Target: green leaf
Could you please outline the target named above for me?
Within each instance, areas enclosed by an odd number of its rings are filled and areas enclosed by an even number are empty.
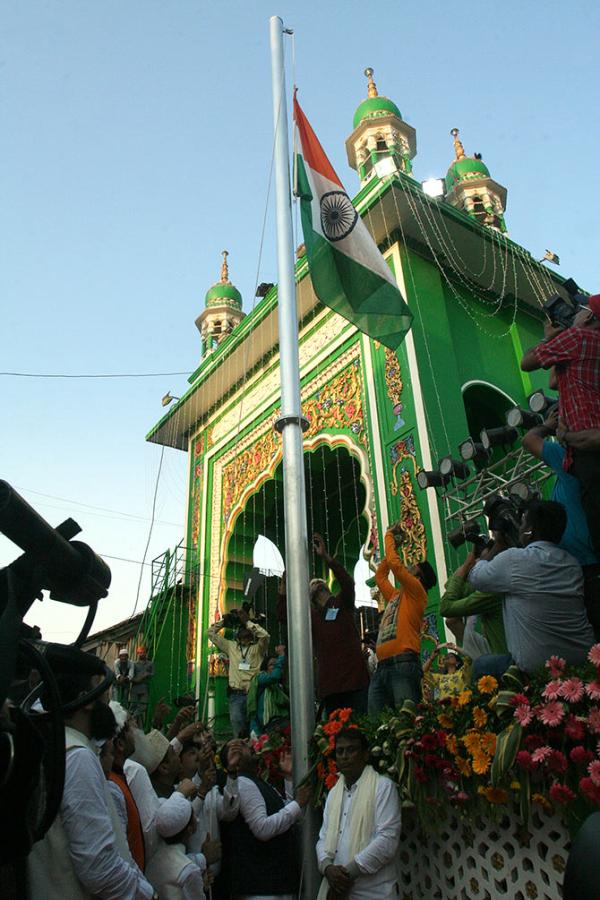
[[[491,782],[493,786],[498,786],[503,777],[513,765],[520,745],[522,734],[522,726],[517,723],[512,723],[497,736],[496,749],[491,769]]]
[[[528,829],[530,817],[531,795],[530,777],[529,772],[524,771],[520,777],[520,782],[521,786],[520,793],[520,813],[525,829]]]
[[[495,712],[499,715],[501,715],[509,710],[515,710],[512,701],[517,692],[513,690],[500,690],[496,697],[494,706]]]

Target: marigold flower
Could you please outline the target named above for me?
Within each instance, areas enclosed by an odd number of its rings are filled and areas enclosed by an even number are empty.
[[[550,798],[554,803],[565,804],[575,799],[575,793],[566,785],[556,782],[550,787],[549,794]]]
[[[495,733],[491,732],[486,732],[481,735],[481,746],[484,752],[488,753],[490,755],[495,754],[497,737]]]
[[[491,762],[490,757],[486,754],[477,752],[473,754],[472,765],[473,771],[477,774],[485,774],[490,767]]]
[[[472,753],[479,748],[481,740],[481,734],[474,730],[469,730],[460,740],[469,752]]]
[[[533,803],[537,803],[546,809],[550,809],[551,805],[547,798],[543,794],[539,793],[534,793],[531,798]]]
[[[472,774],[472,768],[471,764],[469,760],[457,755],[455,758],[455,762],[456,766],[459,771],[463,776],[468,777]]]
[[[451,728],[453,725],[453,720],[447,713],[443,713],[439,715],[438,714],[437,719],[442,728]]]
[[[454,755],[457,755],[458,745],[457,739],[455,735],[446,735],[446,747],[448,751]]]
[[[467,689],[466,689],[458,694],[458,705],[463,706],[469,703],[472,697],[472,691]]]
[[[334,787],[338,780],[338,776],[333,774],[328,774],[325,779],[325,785],[328,790],[330,790]]]
[[[507,802],[508,796],[506,790],[491,786],[489,786],[483,789],[483,793],[488,802],[495,804],[502,804]]]
[[[484,675],[479,679],[477,683],[477,687],[480,692],[485,694],[489,693],[493,693],[498,687],[498,683],[497,679],[490,675]]]
[[[484,710],[479,707],[473,707],[473,719],[477,728],[483,728],[487,723],[488,718],[488,714]]]

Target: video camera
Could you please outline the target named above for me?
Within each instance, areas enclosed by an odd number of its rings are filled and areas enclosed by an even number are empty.
[[[559,327],[569,328],[573,325],[573,321],[576,315],[582,307],[587,305],[587,297],[581,293],[577,284],[572,278],[564,282],[563,287],[569,295],[570,301],[566,300],[562,295],[558,293],[554,294],[551,298],[544,302],[543,307],[552,325]]]
[[[224,615],[223,620],[225,627],[236,630],[244,625],[237,609],[234,609]],[[255,614],[254,604],[244,601],[242,604],[242,609],[248,614],[252,621],[260,623],[266,621],[266,616],[261,613]]]
[[[0,531],[25,552],[0,571],[0,808],[7,812],[0,820],[0,884],[8,871],[14,874],[16,881],[32,845],[43,837],[57,814],[64,786],[65,756],[64,718],[101,696],[113,682],[113,675],[100,659],[79,649],[91,629],[99,600],[107,595],[111,579],[110,568],[88,545],[71,539],[82,530],[72,518],[53,528],[5,481],[0,480]],[[22,620],[35,600],[40,599],[45,589],[55,601],[88,608],[87,618],[73,646],[43,642],[38,627],[26,625]],[[79,675],[100,676],[99,683],[74,701],[62,705],[56,679],[57,675]],[[36,712],[32,706],[43,695],[44,709]],[[35,684],[31,674],[35,670],[39,675]]]
[[[500,494],[493,494],[485,501],[483,511],[488,519],[490,531],[500,533],[510,546],[519,546],[519,531],[525,509],[525,502],[515,494],[504,495]]]

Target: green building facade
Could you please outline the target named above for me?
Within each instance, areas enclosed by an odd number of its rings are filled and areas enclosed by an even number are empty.
[[[308,527],[324,534],[329,547],[351,572],[361,555],[375,565],[387,526],[400,518],[408,535],[407,563],[427,557],[436,570],[440,586],[465,553],[450,546],[446,535],[458,524],[447,502],[432,489],[420,490],[416,473],[437,470],[441,457],[458,457],[458,445],[469,435],[478,441],[481,428],[504,426],[504,412],[515,404],[523,406],[532,390],[547,386],[545,373],[523,374],[518,364],[523,350],[540,340],[543,300],[562,289],[561,280],[507,236],[505,220],[506,190],[493,179],[479,156],[467,157],[454,128],[454,156],[440,196],[432,196],[412,176],[417,137],[393,102],[378,95],[371,70],[367,70],[369,97],[359,105],[346,146],[350,164],[360,176],[360,189],[353,201],[392,269],[414,317],[412,329],[396,353],[376,343],[320,303],[313,292],[303,247],[299,247],[296,272],[303,413],[311,423],[304,435]],[[226,679],[222,663],[213,656],[205,633],[210,623],[243,600],[244,576],[252,566],[252,549],[259,533],[271,539],[285,556],[284,539],[281,438],[273,426],[278,416],[280,393],[276,284],[270,287],[245,316],[241,296],[230,282],[226,253],[220,280],[206,294],[206,306],[196,322],[201,334],[202,362],[190,378],[188,390],[150,431],[148,440],[189,453],[189,496],[185,545],[185,662],[177,656],[178,690],[186,679],[205,709],[207,696],[215,697],[215,715],[224,711]],[[268,578],[259,596],[275,644],[283,632],[275,615],[276,579]],[[436,617],[439,593],[430,593],[428,628],[434,634],[443,627]],[[165,641],[157,653],[172,670]],[[154,601],[155,615],[162,586],[157,582]]]

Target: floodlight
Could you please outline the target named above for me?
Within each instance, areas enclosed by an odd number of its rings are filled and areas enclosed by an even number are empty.
[[[484,449],[488,450],[492,447],[501,445],[506,446],[512,445],[518,438],[518,433],[516,428],[508,426],[499,428],[482,429],[480,436]]]
[[[541,416],[535,412],[516,406],[506,411],[506,422],[508,426],[512,427],[531,428],[537,425],[541,424],[542,420]]]
[[[475,442],[472,438],[468,438],[459,445],[459,452],[462,459],[466,461],[472,460],[475,464],[485,464],[489,461],[490,453],[488,449],[484,448],[483,444],[479,442]]]
[[[397,174],[398,170],[395,161],[390,155],[377,161],[374,166],[375,171],[378,177],[382,179],[392,175]]]
[[[528,398],[528,404],[531,411],[540,414],[545,414],[549,408],[557,403],[557,399],[546,396],[542,390],[539,390],[532,393]]]
[[[446,456],[439,461],[438,466],[440,473],[444,476],[454,476],[460,480],[464,480],[469,477],[470,473],[469,467],[461,460],[454,459],[450,456]]]
[[[517,482],[508,488],[509,494],[525,502],[531,499],[534,495],[534,493],[526,482]]]
[[[431,487],[437,487],[446,485],[450,479],[450,476],[446,475],[442,475],[439,471],[430,471],[420,470],[417,474],[417,483],[422,490]]]
[[[474,518],[463,522],[451,532],[447,533],[447,538],[452,547],[456,549],[464,544],[468,539],[480,535],[482,529],[478,519]]]
[[[540,263],[545,261],[550,262],[556,265],[560,265],[560,260],[558,255],[552,250],[546,249],[544,256],[539,260]]]
[[[445,183],[443,178],[429,178],[421,183],[423,192],[428,196],[432,198],[443,198],[445,195]]]

